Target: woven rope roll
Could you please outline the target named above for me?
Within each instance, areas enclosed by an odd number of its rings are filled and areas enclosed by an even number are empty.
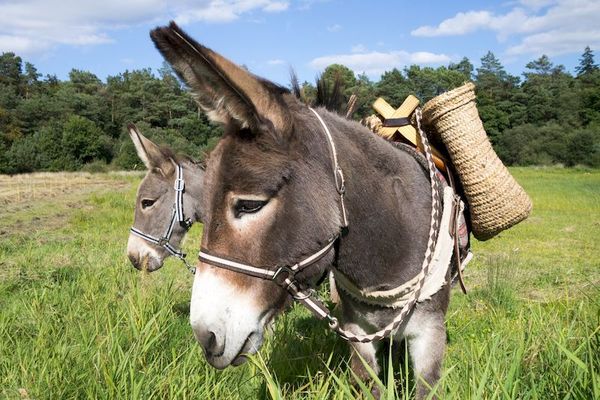
[[[425,104],[423,108],[423,116],[425,123],[439,135],[445,145],[462,184],[469,204],[473,234],[478,240],[486,240],[527,218],[532,208],[532,204],[528,195],[512,176],[494,151],[485,131],[477,110],[475,100],[474,83],[468,83],[460,87],[436,97]]]

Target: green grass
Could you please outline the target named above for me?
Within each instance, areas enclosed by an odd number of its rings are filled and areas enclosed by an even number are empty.
[[[266,399],[333,399],[370,398],[368,384],[353,385],[346,345],[298,306],[281,318],[260,354],[242,367],[216,371],[206,364],[187,323],[191,276],[173,259],[159,272],[149,275],[136,272],[124,257],[138,176],[113,177],[122,185],[97,187],[94,191],[37,200],[22,208],[16,207],[0,221],[0,398],[15,399],[123,398]],[[533,198],[535,208],[529,220],[489,241],[474,243],[475,258],[466,271],[467,297],[455,289],[447,319],[449,341],[442,380],[435,389],[441,397],[463,399],[600,399],[600,171],[553,168],[521,168],[511,170]],[[404,362],[387,363],[383,379],[378,382],[386,399],[402,398],[413,392],[410,368]],[[194,226],[184,246],[193,254],[199,243],[201,226]]]

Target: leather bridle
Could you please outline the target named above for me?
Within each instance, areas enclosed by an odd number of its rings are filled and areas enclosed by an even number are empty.
[[[326,245],[308,257],[291,266],[260,267],[239,262],[213,254],[206,248],[201,249],[198,256],[200,261],[217,267],[259,278],[273,281],[286,290],[296,300],[302,303],[319,319],[327,318],[332,329],[336,329],[339,325],[337,320],[320,300],[316,300],[314,289],[303,289],[297,280],[296,275],[308,267],[316,263],[333,249],[336,242],[348,229],[348,218],[344,201],[345,189],[345,183],[343,171],[338,162],[336,147],[329,129],[319,114],[313,109],[309,107],[310,111],[315,114],[325,132],[331,157],[335,184],[339,197],[341,220],[340,232],[335,234],[328,240]]]
[[[440,201],[437,192],[437,181],[434,175],[435,168],[427,137],[422,130],[420,125],[421,115],[420,109],[416,109],[416,116],[417,126],[424,149],[429,171],[432,193],[431,222],[428,243],[416,290],[412,294],[406,305],[386,327],[374,333],[365,335],[358,335],[342,328],[337,320],[323,303],[316,298],[316,292],[311,288],[306,289],[296,280],[296,275],[308,267],[314,264],[331,251],[337,242],[348,230],[348,218],[344,202],[345,188],[344,174],[338,162],[336,147],[329,129],[319,114],[313,108],[308,108],[318,119],[326,136],[331,157],[335,184],[339,197],[341,219],[342,223],[339,232],[333,235],[327,244],[310,256],[291,266],[284,266],[264,267],[247,264],[229,259],[212,253],[207,248],[202,248],[199,253],[199,260],[213,266],[274,282],[286,290],[296,300],[300,302],[305,306],[319,319],[328,319],[329,327],[343,338],[349,341],[366,343],[388,337],[401,325],[416,303],[433,257],[433,251],[439,226]]]
[[[186,253],[172,245],[170,241],[173,231],[176,222],[187,231],[193,224],[191,218],[185,218],[183,207],[183,194],[185,190],[185,182],[183,176],[183,169],[181,165],[175,163],[176,171],[176,179],[174,184],[175,196],[171,218],[165,232],[162,237],[158,238],[152,235],[145,233],[133,226],[129,229],[132,234],[145,240],[150,243],[164,248],[168,253],[182,261],[191,273],[195,273],[195,268],[188,263],[186,259]]]

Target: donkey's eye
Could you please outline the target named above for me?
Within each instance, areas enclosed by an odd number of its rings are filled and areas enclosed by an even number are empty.
[[[266,205],[268,201],[264,200],[249,200],[239,199],[235,204],[234,209],[235,207],[235,217],[238,218],[243,214],[256,213]]]
[[[147,199],[143,199],[141,202],[142,208],[145,209],[152,206],[155,202],[155,200]]]

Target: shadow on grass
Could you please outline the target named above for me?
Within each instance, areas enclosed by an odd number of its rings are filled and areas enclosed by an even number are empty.
[[[186,319],[189,318],[190,310],[190,301],[185,301],[183,302],[178,302],[173,305],[172,308],[173,313],[181,317],[186,317]]]

